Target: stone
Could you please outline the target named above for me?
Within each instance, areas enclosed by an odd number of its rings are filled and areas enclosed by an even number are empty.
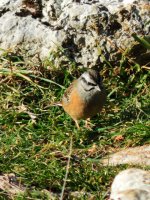
[[[123,164],[134,165],[145,165],[149,166],[150,164],[150,145],[146,145],[142,146],[136,147],[124,149],[120,151],[110,155],[109,154],[107,158],[103,158],[101,161],[102,164],[107,166],[107,165],[111,166],[115,166]]]
[[[77,65],[81,65],[85,67],[91,67],[102,64],[104,56],[108,61],[118,62],[118,54],[121,54],[120,49],[125,50],[135,43],[133,37],[130,36],[133,32],[139,35],[148,35],[150,31],[149,20],[150,10],[150,6],[147,0],[134,1],[122,0],[109,1],[107,0],[95,0],[91,1],[85,0],[39,0],[1,0],[0,5],[0,47],[4,49],[17,47],[25,49],[29,54],[34,55],[38,54],[42,59],[50,54],[48,53],[59,52],[63,47],[65,54],[61,53],[59,57],[54,62],[54,64],[61,65],[65,57],[68,58],[68,64],[72,59]],[[138,56],[138,60],[142,60],[142,54]],[[145,48],[144,56],[147,52]]]
[[[150,198],[150,172],[141,169],[135,168],[130,168],[120,172],[115,178],[113,182],[111,187],[111,191],[110,200],[133,200],[149,200]]]

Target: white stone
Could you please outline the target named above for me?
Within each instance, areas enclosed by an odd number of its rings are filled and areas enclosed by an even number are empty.
[[[130,168],[119,173],[115,178],[113,182],[111,187],[111,191],[110,200],[150,200],[150,172],[135,168]]]

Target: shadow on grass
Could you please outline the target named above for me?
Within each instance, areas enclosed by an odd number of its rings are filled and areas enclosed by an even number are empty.
[[[119,113],[115,115],[114,113],[108,113],[107,116],[110,116],[106,118],[100,115],[99,121],[97,116],[92,119],[95,124],[92,130],[86,130],[85,135],[86,140],[85,140],[84,144],[87,145],[91,144],[95,142],[97,143],[98,141],[105,140],[107,145],[112,143],[112,138],[114,137],[113,132],[117,135],[124,126],[123,135],[127,137],[128,135],[128,139],[131,139],[136,137],[136,139],[139,138],[137,144],[142,144],[150,140],[150,136],[149,134],[150,130],[150,126],[147,125],[147,123],[150,118],[150,111],[149,106],[145,106],[140,110],[132,107],[129,109],[122,111]]]

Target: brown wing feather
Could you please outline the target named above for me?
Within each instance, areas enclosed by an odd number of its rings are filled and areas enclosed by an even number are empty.
[[[73,90],[73,88],[75,85],[77,80],[74,80],[66,90],[64,93],[63,98],[64,99],[67,101],[69,101],[70,95]]]

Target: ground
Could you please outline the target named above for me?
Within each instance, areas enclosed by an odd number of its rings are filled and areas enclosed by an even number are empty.
[[[50,59],[36,61],[19,51],[4,51],[0,58],[0,160],[0,164],[1,174],[13,173],[18,177],[19,183],[23,185],[28,189],[25,194],[13,197],[18,200],[27,199],[49,199],[49,191],[57,195],[61,193],[64,182],[69,153],[71,153],[71,157],[68,169],[68,175],[64,191],[64,199],[90,199],[89,195],[94,199],[98,199],[102,200],[107,199],[112,181],[114,177],[119,171],[128,167],[127,165],[117,166],[101,166],[101,158],[124,147],[131,147],[149,144],[150,140],[150,109],[149,111],[150,103],[150,82],[148,78],[150,74],[149,68],[130,61],[126,55],[122,56],[119,61],[117,66],[113,66],[110,62],[104,62],[101,67],[101,73],[107,94],[107,101],[101,113],[91,119],[92,126],[92,130],[89,130],[84,127],[84,121],[80,121],[80,130],[77,129],[72,119],[58,106],[53,106],[53,103],[59,101],[68,85],[86,69],[77,67],[74,63],[70,61],[69,65],[63,65],[59,67],[55,67]],[[10,198],[1,190],[0,199],[6,199]],[[79,192],[79,197],[73,197],[73,192]],[[148,167],[142,166],[137,166],[143,169],[148,169]],[[69,145],[72,140],[72,146]]]

